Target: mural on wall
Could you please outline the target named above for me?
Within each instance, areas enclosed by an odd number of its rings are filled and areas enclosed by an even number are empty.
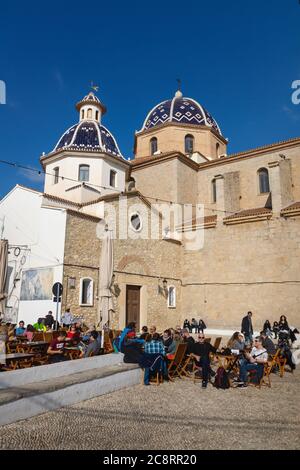
[[[31,269],[23,272],[22,277],[21,291],[20,298],[21,301],[44,300],[52,300],[53,269]]]

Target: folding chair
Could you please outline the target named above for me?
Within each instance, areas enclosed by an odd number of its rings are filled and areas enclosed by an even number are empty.
[[[217,337],[215,340],[213,347],[217,350],[219,349],[222,339],[222,337]]]
[[[277,361],[280,355],[280,349],[276,350],[276,354],[272,356],[270,354],[270,358],[264,366],[264,370],[263,375],[259,382],[260,383],[253,383],[252,385],[258,386],[260,389],[262,385],[265,385],[271,388],[271,384],[270,375],[274,367],[278,364]],[[250,370],[249,378],[249,382],[251,385],[251,378],[253,378],[253,373],[252,375]]]
[[[175,356],[174,357],[171,361],[168,367],[168,376],[171,381],[177,376],[180,377],[180,370],[183,365],[184,360],[187,347],[187,343],[179,343],[175,352]]]

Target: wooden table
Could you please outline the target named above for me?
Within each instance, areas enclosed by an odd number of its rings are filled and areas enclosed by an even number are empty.
[[[71,360],[78,359],[81,353],[81,350],[77,347],[64,347],[64,354],[70,358]]]
[[[7,362],[12,363],[10,367],[10,370],[14,370],[20,367],[20,362],[24,361],[28,359],[32,359],[35,355],[31,353],[12,353],[14,354],[10,354],[2,355],[0,357],[0,363],[1,367],[3,367],[2,362]]]

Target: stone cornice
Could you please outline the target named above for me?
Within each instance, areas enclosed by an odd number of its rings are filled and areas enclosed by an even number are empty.
[[[112,159],[113,161],[125,166],[129,168],[131,163],[123,158],[115,156],[106,152],[100,152],[97,150],[78,150],[74,149],[70,150],[59,149],[56,151],[51,152],[48,154],[40,157],[40,162],[44,170],[46,161],[47,164],[55,161],[59,158],[71,157],[75,155],[80,156],[84,158],[88,158],[95,157]]]
[[[211,127],[204,125],[195,124],[181,123],[171,122],[167,122],[162,124],[154,126],[149,129],[138,131],[135,132],[135,138],[144,135],[155,133],[158,131],[167,127],[177,127],[185,129],[189,129],[202,130],[210,131],[223,143],[227,145],[228,141],[212,127]]]
[[[259,221],[268,220],[272,217],[272,211],[271,209],[263,208],[256,208],[254,209],[244,210],[232,215],[228,216],[223,219],[223,223],[226,225],[232,225],[250,222],[255,222]]]
[[[300,137],[295,138],[256,148],[246,151],[229,155],[226,157],[222,157],[208,162],[200,163],[198,166],[199,171],[204,170],[208,168],[225,164],[235,163],[234,162],[257,157],[276,151],[280,151],[289,148],[300,146]]]
[[[168,160],[177,159],[191,168],[197,171],[199,166],[199,164],[195,162],[185,155],[179,152],[173,151],[171,152],[165,153],[158,155],[154,156],[137,158],[130,162],[131,164],[131,172],[150,166],[159,164]]]

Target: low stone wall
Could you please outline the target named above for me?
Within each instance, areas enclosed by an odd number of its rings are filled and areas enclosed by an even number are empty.
[[[123,362],[123,354],[119,353],[110,354],[75,360],[72,360],[59,363],[46,365],[6,372],[2,372],[0,375],[0,389],[12,388],[13,387],[23,386],[27,384],[39,382],[72,374],[82,372],[87,370],[101,368],[107,366],[115,365]]]

